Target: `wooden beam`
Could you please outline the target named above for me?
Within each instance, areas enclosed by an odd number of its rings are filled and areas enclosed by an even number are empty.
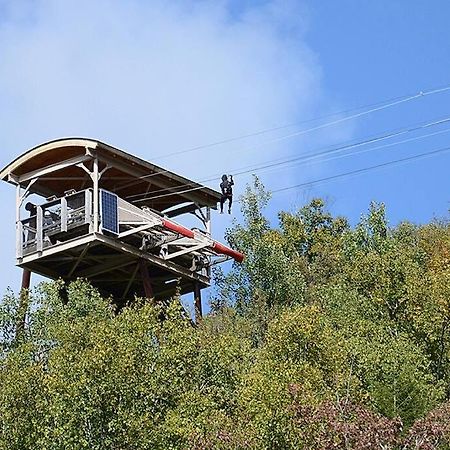
[[[123,299],[125,299],[136,277],[138,271],[140,267],[140,263],[138,263],[135,268],[131,276],[123,293],[122,298]]]
[[[111,262],[99,265],[97,263],[95,266],[85,269],[77,274],[78,277],[87,278],[95,277],[95,276],[114,270],[125,267],[133,263],[135,259],[131,259],[127,256],[121,256],[123,257],[118,256],[116,260],[111,261]]]
[[[89,259],[98,264],[104,264],[106,260],[111,260],[113,259],[117,261],[119,257],[124,255],[118,254],[117,253],[113,255],[106,255],[90,256]],[[115,270],[122,273],[126,278],[127,281],[130,273],[127,265],[122,267],[117,267]],[[119,279],[117,274],[114,275],[115,279],[114,281],[118,281],[121,279]],[[98,280],[97,275],[96,277],[96,283]]]
[[[24,265],[48,256],[54,255],[69,250],[83,247],[89,242],[95,241],[96,237],[97,236],[92,233],[82,236],[84,237],[77,237],[61,243],[52,245],[52,246],[43,249],[41,253],[35,252],[17,259],[18,265]]]
[[[139,250],[132,246],[107,236],[99,234],[95,234],[96,240],[100,241],[113,248],[115,248],[125,253],[131,253],[139,258],[143,258],[151,262],[160,267],[164,268],[178,276],[182,275],[184,277],[194,281],[199,281],[207,285],[211,284],[209,278],[191,271],[181,266],[170,261],[166,261],[152,254]]]
[[[61,277],[61,275],[42,265],[34,263],[35,264],[25,264],[27,265],[20,264],[19,267],[28,269],[29,270],[33,273],[55,280]]]
[[[19,182],[22,183],[26,181],[30,180],[34,178],[38,178],[47,174],[72,166],[76,166],[79,163],[91,159],[91,157],[86,155],[76,157],[72,158],[50,165],[46,166],[43,168],[37,169],[33,171],[29,172],[18,177]]]
[[[165,215],[170,218],[178,216],[182,214],[190,213],[196,210],[198,206],[194,203],[190,203],[190,204],[174,209],[167,211],[162,211],[164,215]]]
[[[85,256],[89,249],[91,244],[89,243],[87,243],[78,257],[72,268],[68,274],[68,278],[72,277],[73,274],[78,266]]]

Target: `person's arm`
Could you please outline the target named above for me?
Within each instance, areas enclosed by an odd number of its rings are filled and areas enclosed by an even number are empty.
[[[233,177],[234,176],[230,175],[230,182],[229,182],[232,187],[234,184]]]

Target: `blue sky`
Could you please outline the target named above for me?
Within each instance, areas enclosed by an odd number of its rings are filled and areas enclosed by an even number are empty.
[[[319,56],[323,74],[322,83],[325,97],[334,96],[341,105],[365,104],[377,99],[393,97],[448,84],[450,79],[450,31],[447,24],[450,13],[450,3],[446,1],[358,1],[338,1],[310,2],[310,26],[306,41]],[[450,179],[449,175],[450,153],[440,156],[407,164],[401,167],[395,167],[318,188],[317,194],[330,196],[334,203],[333,209],[353,218],[359,214],[369,200],[385,201],[389,215],[393,223],[406,219],[416,222],[427,222],[434,216],[444,216],[449,210]],[[374,114],[369,120],[359,121],[355,128],[355,135],[377,133],[381,130],[399,127],[448,115],[450,111],[450,95],[447,93],[389,110],[387,114]],[[401,157],[449,145],[449,136],[444,134],[441,139],[428,139],[384,152],[382,160],[387,160],[397,154]],[[329,170],[352,168],[352,164],[343,161]],[[365,156],[358,165],[377,163],[378,159]]]
[[[197,180],[282,157],[297,156],[450,115],[450,92],[428,96],[376,113],[288,139],[267,142],[331,119],[300,124],[306,120],[450,84],[450,2],[442,0],[427,2],[416,0],[338,1],[236,1],[230,0],[212,1],[66,0],[0,0],[0,166],[6,165],[19,154],[38,143],[62,136],[85,136],[97,138]],[[355,223],[373,200],[385,202],[391,223],[407,220],[420,223],[448,215],[450,152],[438,156],[330,182],[275,194],[269,216],[280,209],[293,210],[316,195],[326,198],[333,213],[342,214]],[[450,132],[405,144],[315,164],[299,164],[259,173],[268,188],[277,189],[436,149],[450,145]],[[17,290],[21,273],[14,265],[14,188],[3,183],[0,187],[0,198],[7,213],[0,227],[3,239],[0,287],[3,292],[9,284]],[[298,126],[164,159],[165,154],[294,122]],[[221,239],[230,217],[214,217],[216,238]],[[237,196],[251,178],[251,173],[236,178]],[[429,132],[446,129],[444,125]],[[417,137],[418,133],[403,138]]]

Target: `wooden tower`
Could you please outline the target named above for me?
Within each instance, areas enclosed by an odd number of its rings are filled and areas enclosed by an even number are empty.
[[[231,258],[241,263],[243,255],[211,238],[211,209],[217,209],[220,193],[99,141],[82,138],[68,138],[42,144],[21,155],[0,172],[0,178],[16,186],[16,264],[25,269],[53,279],[73,280],[77,278],[86,278],[105,295],[112,295],[116,303],[121,305],[135,296],[161,299],[169,297],[178,289],[183,293],[195,292],[197,310],[201,313],[200,290],[210,284],[210,267]],[[178,222],[188,215],[194,215],[198,220],[198,228],[190,228]]]

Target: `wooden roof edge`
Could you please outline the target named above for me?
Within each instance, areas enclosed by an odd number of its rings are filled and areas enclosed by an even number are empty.
[[[24,153],[20,155],[7,165],[0,171],[0,180],[11,182],[8,176],[13,173],[14,169],[19,167],[26,162],[35,157],[48,151],[52,150],[62,145],[60,144],[64,142],[64,146],[74,146],[87,147],[95,149],[100,142],[92,139],[77,137],[72,137],[70,138],[60,138],[40,144],[28,150]]]
[[[213,189],[158,166],[143,159],[101,141],[94,139],[79,137],[70,137],[66,138],[60,138],[40,144],[20,155],[0,171],[0,180],[13,183],[15,182],[8,176],[14,173],[14,170],[33,158],[51,150],[61,147],[73,146],[86,147],[98,150],[103,150],[116,155],[134,164],[153,172],[160,172],[160,175],[171,179],[178,182],[183,185],[188,185],[198,193],[204,194],[216,202],[220,200],[221,194]]]

